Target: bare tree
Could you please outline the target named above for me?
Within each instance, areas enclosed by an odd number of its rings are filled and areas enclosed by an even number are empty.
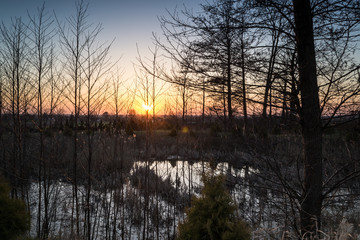
[[[39,139],[40,143],[39,148],[38,171],[39,197],[38,204],[38,213],[37,222],[38,226],[37,233],[38,237],[42,239],[47,239],[49,232],[49,213],[48,209],[49,205],[48,186],[46,173],[47,163],[44,158],[44,134],[45,126],[43,117],[44,111],[45,94],[44,93],[49,82],[48,77],[51,66],[51,54],[52,49],[51,42],[53,35],[52,25],[53,21],[50,16],[47,15],[45,11],[45,3],[38,9],[37,16],[29,16],[31,24],[29,27],[31,34],[30,40],[33,48],[30,56],[35,56],[37,57],[32,57],[33,61],[29,61],[33,64],[36,86],[37,84],[37,103],[36,110],[38,119]],[[42,199],[44,199],[44,222],[42,222]]]
[[[323,169],[322,132],[321,113],[326,107],[322,107],[328,99],[332,98],[334,104],[338,106],[333,108],[333,117],[344,103],[358,94],[358,88],[353,79],[358,65],[352,65],[336,77],[335,73],[344,67],[341,61],[346,61],[345,54],[349,48],[349,39],[354,40],[359,36],[358,31],[359,19],[355,16],[360,10],[354,1],[341,2],[333,1],[314,1],[290,1],[257,2],[270,7],[281,14],[290,26],[289,31],[282,29],[284,33],[296,42],[296,56],[291,59],[290,75],[291,79],[292,109],[296,104],[301,121],[304,156],[303,168],[302,193],[300,197],[301,206],[300,210],[301,226],[301,234],[306,238],[311,238],[318,234],[317,230],[321,228],[321,216],[322,202],[324,198],[323,185],[324,180],[322,175]],[[337,85],[337,79],[339,84],[345,80],[351,87],[341,89],[341,98],[337,97],[335,92],[330,93],[332,86]],[[294,95],[298,93],[294,87],[298,84],[300,94],[300,101],[298,104]],[[345,13],[352,17],[344,19],[340,17]],[[299,75],[298,83],[294,81],[296,77],[295,70]],[[297,62],[298,68],[294,68],[294,58]],[[330,51],[329,46],[334,46]],[[322,74],[326,75],[325,80]],[[323,61],[324,57],[328,61]]]
[[[68,72],[69,79],[67,93],[65,96],[71,105],[70,109],[74,114],[74,121],[72,124],[74,128],[73,141],[73,152],[72,167],[73,175],[72,173],[73,193],[73,204],[71,222],[71,234],[76,234],[78,237],[80,233],[80,214],[79,203],[78,180],[78,122],[81,110],[81,87],[84,80],[82,78],[83,55],[85,51],[88,38],[87,40],[86,32],[90,29],[90,25],[87,22],[87,13],[88,5],[82,0],[76,1],[76,12],[74,16],[67,19],[67,27],[56,18],[58,24],[61,44],[64,60],[65,67]]]
[[[161,24],[166,41],[166,44],[159,43],[165,50],[171,58],[185,66],[189,66],[193,74],[197,74],[200,77],[192,79],[191,86],[203,91],[203,98],[205,91],[209,93],[208,96],[214,99],[212,109],[226,121],[225,125],[231,125],[234,114],[240,113],[237,109],[242,108],[242,114],[244,117],[245,126],[248,113],[248,104],[249,94],[247,93],[249,82],[245,78],[251,78],[249,74],[247,75],[251,68],[251,64],[250,57],[257,42],[257,34],[250,28],[249,23],[251,19],[250,11],[248,11],[246,1],[239,1],[226,0],[222,1],[215,1],[202,5],[202,14],[197,14],[188,9],[178,12],[170,13],[168,18],[164,17],[160,19]]]
[[[84,103],[86,111],[87,141],[87,178],[85,208],[86,223],[84,230],[88,240],[93,239],[92,232],[92,225],[91,221],[92,217],[91,204],[91,196],[93,172],[93,143],[94,131],[92,131],[92,118],[98,114],[105,101],[107,98],[106,93],[108,95],[106,83],[104,79],[109,72],[112,66],[108,56],[111,44],[104,44],[96,45],[98,37],[102,29],[101,25],[98,25],[92,29],[91,29],[86,33],[85,50],[83,63],[81,66],[81,70],[84,74],[84,87],[86,91]]]
[[[8,104],[8,108],[12,118],[12,139],[13,143],[12,150],[12,158],[8,165],[9,167],[7,174],[8,177],[12,186],[11,196],[14,198],[22,197],[20,198],[25,199],[24,185],[25,176],[23,176],[24,170],[24,151],[23,146],[24,142],[23,135],[23,130],[22,115],[25,111],[26,101],[23,97],[27,94],[28,74],[27,50],[28,51],[26,40],[26,27],[20,18],[15,18],[11,23],[10,27],[6,27],[4,23],[0,26],[2,47],[0,53],[2,58],[4,75],[7,82],[3,97]],[[20,195],[18,194],[18,190],[20,190]]]

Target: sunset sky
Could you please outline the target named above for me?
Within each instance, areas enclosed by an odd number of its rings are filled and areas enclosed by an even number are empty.
[[[103,29],[99,42],[110,42],[114,40],[110,53],[111,57],[113,61],[120,59],[119,66],[124,72],[124,77],[131,85],[135,78],[134,68],[133,66],[137,61],[137,44],[141,54],[145,58],[149,54],[148,47],[152,48],[152,32],[156,33],[158,37],[161,36],[161,30],[158,18],[160,16],[167,16],[167,9],[171,12],[176,8],[181,9],[185,6],[195,12],[200,10],[199,4],[205,0],[120,0],[83,0],[89,4],[88,15],[89,15],[88,22],[95,24],[102,23]],[[32,15],[36,15],[37,9],[43,4],[44,0],[1,0],[0,19],[5,25],[9,24],[12,18],[17,17],[21,17],[23,21],[28,22],[28,12]],[[65,18],[75,15],[75,0],[45,0],[45,8],[49,14],[53,15],[54,11],[60,21],[65,21]],[[143,104],[139,102],[134,108],[138,110]]]
[[[204,2],[203,0],[108,0],[85,0],[89,5],[88,14],[89,12],[89,22],[98,23],[102,23],[103,28],[102,40],[112,41],[115,38],[111,54],[115,58],[122,56],[122,63],[128,67],[130,62],[134,62],[137,53],[136,48],[137,43],[142,53],[151,45],[152,32],[162,35],[157,16],[167,15],[166,9],[172,11],[177,7],[182,9],[185,4],[188,8],[196,10],[199,9],[199,3]],[[1,0],[0,17],[1,21],[6,22],[10,21],[10,17],[21,17],[27,20],[27,10],[32,14],[36,14],[37,7],[41,6],[44,0]],[[75,0],[45,0],[45,5],[48,12],[54,11],[60,20],[75,14]],[[132,70],[126,69],[127,75],[131,75]]]

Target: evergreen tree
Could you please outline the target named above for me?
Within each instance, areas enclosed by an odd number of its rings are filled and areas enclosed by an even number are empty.
[[[7,183],[0,177],[0,239],[8,239],[6,240],[16,239],[16,237],[21,235],[28,231],[30,227],[30,216],[23,201],[19,199],[10,199],[10,189]]]
[[[226,240],[234,239],[241,240],[245,240],[250,239],[250,231],[248,227],[236,214],[237,209],[225,187],[225,176],[203,175],[202,180],[205,183],[200,197],[193,197],[190,208],[186,210],[187,216],[184,222],[179,224],[177,240],[183,240],[187,239],[198,240],[202,239],[211,240],[217,240],[221,239]]]

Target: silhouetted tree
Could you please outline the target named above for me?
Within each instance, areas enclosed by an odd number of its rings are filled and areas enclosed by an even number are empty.
[[[299,71],[299,77],[302,108],[302,132],[304,147],[304,186],[301,204],[301,234],[307,238],[310,238],[316,235],[317,228],[320,228],[321,218],[323,177],[322,174],[323,170],[322,165],[322,131],[318,90],[316,70],[316,62],[311,8],[309,0],[303,1],[293,0],[294,8],[295,30],[296,37]]]
[[[108,94],[106,83],[107,82],[101,81],[109,72],[112,66],[108,55],[110,50],[111,44],[103,44],[97,45],[97,41],[102,29],[101,25],[98,25],[88,30],[85,37],[86,39],[84,53],[83,55],[84,61],[81,66],[81,70],[84,74],[84,87],[86,91],[85,95],[84,104],[86,118],[87,148],[87,178],[85,204],[86,208],[85,209],[86,223],[84,229],[85,234],[88,240],[92,239],[92,224],[91,220],[93,217],[91,209],[91,196],[93,172],[93,152],[94,132],[92,129],[93,117],[98,115],[103,106]]]
[[[32,50],[31,53],[32,59],[31,63],[34,70],[35,80],[37,91],[36,97],[37,101],[36,107],[37,119],[37,126],[39,130],[39,145],[38,168],[38,182],[39,188],[37,225],[38,223],[37,235],[39,238],[46,239],[49,233],[49,202],[48,176],[46,175],[47,167],[47,163],[44,157],[44,132],[47,124],[44,121],[44,107],[46,103],[46,92],[49,81],[49,72],[52,67],[51,62],[51,56],[52,52],[51,39],[53,36],[53,32],[52,25],[53,21],[49,15],[45,11],[45,3],[38,9],[37,16],[29,16],[30,20],[30,24],[29,28],[31,33],[30,37]],[[42,211],[44,211],[44,222],[41,221],[42,215]],[[44,201],[44,209],[42,209],[42,198]]]
[[[164,17],[161,20],[161,25],[168,44],[160,44],[175,61],[179,62],[179,66],[186,66],[194,74],[198,74],[199,78],[193,78],[190,84],[191,87],[200,90],[206,90],[214,98],[215,110],[220,106],[224,120],[229,127],[233,120],[235,106],[243,105],[243,114],[247,117],[246,92],[246,82],[245,77],[247,57],[246,56],[247,48],[252,44],[252,40],[247,35],[246,18],[247,20],[246,12],[243,8],[242,1],[225,0],[223,1],[216,1],[202,5],[203,14],[196,14],[190,10],[186,9],[181,12],[186,21],[182,19],[178,12],[171,14],[168,19]],[[242,100],[234,102],[235,96]]]
[[[71,233],[79,236],[80,232],[80,212],[79,203],[78,180],[78,123],[81,110],[81,97],[83,80],[82,75],[82,67],[84,63],[84,56],[86,45],[88,40],[86,34],[90,27],[90,26],[87,22],[87,13],[88,5],[82,0],[76,1],[76,12],[74,16],[67,19],[68,26],[62,25],[57,17],[56,19],[58,24],[61,44],[65,67],[69,78],[67,84],[68,88],[65,95],[71,106],[71,110],[74,115],[74,119],[72,125],[74,127],[73,142],[72,176],[73,190],[73,202],[71,224]]]
[[[302,168],[303,173],[302,184],[302,192],[299,199],[301,203],[300,212],[301,235],[306,238],[311,238],[318,234],[317,230],[321,229],[321,211],[324,197],[323,186],[324,180],[322,175],[323,171],[322,131],[321,114],[326,104],[330,104],[329,98],[336,107],[331,107],[332,117],[336,115],[345,102],[355,98],[359,92],[359,85],[354,82],[355,72],[360,66],[353,63],[345,70],[344,62],[350,59],[346,55],[350,49],[357,49],[349,43],[358,38],[359,18],[355,16],[359,13],[359,5],[354,1],[312,1],[254,1],[262,6],[269,7],[286,19],[289,28],[278,28],[288,36],[290,41],[295,41],[296,56],[291,57],[290,73],[291,92],[290,105],[292,109],[296,106],[302,130],[304,157]],[[333,87],[337,88],[346,81],[349,87],[341,86],[341,93],[334,91]],[[263,28],[273,28],[265,24]],[[299,101],[295,95],[300,94]],[[349,18],[343,18],[345,13]],[[295,73],[298,72],[298,80]],[[296,69],[294,64],[296,59]],[[331,122],[331,117],[327,122]]]

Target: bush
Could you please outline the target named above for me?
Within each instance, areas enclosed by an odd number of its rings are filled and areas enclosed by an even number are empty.
[[[20,236],[30,229],[30,216],[26,209],[26,207],[23,201],[18,199],[11,199],[9,195],[10,193],[10,189],[8,185],[4,180],[0,178],[0,233],[1,239],[7,239],[9,240],[14,239],[18,236]]]
[[[236,216],[236,211],[237,209],[225,187],[225,176],[215,176],[203,175],[202,180],[205,183],[200,198],[194,197],[191,202],[191,207],[186,211],[187,217],[184,222],[179,224],[177,240],[185,240],[212,239],[216,240],[220,239],[227,240],[233,239],[242,240],[247,240],[251,237],[249,228],[241,219]]]

